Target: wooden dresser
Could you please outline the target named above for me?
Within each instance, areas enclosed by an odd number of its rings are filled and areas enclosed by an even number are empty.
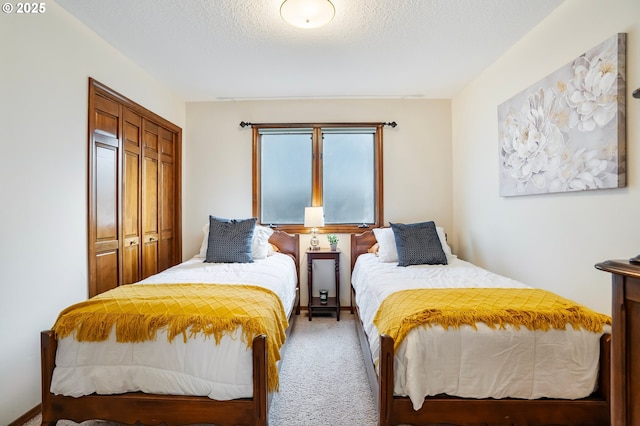
[[[612,321],[611,386],[611,426],[617,426],[640,425],[640,265],[632,263],[626,260],[609,260],[595,265],[597,269],[612,273]]]

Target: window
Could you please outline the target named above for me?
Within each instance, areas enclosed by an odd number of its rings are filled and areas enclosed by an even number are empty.
[[[382,199],[382,123],[341,123],[337,124],[253,124],[253,213],[263,225],[271,225],[290,232],[303,232],[304,208],[308,206],[323,206],[325,217],[324,232],[357,232],[363,228],[381,226],[383,222]]]

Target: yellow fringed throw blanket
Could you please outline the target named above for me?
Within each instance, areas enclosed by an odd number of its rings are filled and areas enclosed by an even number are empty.
[[[373,321],[380,334],[386,334],[394,338],[394,350],[398,347],[409,331],[419,326],[439,325],[446,329],[450,327],[458,328],[462,325],[468,325],[476,329],[476,322],[483,322],[491,328],[505,328],[506,324],[518,328],[522,326],[532,330],[565,329],[568,324],[575,329],[583,328],[595,332],[602,332],[605,324],[611,324],[611,318],[593,311],[572,301],[545,290],[526,288],[455,288],[451,289],[420,289],[399,291],[388,296],[381,304]]]
[[[184,341],[198,333],[214,337],[218,345],[223,335],[233,333],[238,327],[242,327],[242,338],[250,348],[254,337],[263,334],[267,335],[268,367],[268,391],[278,391],[278,375],[276,363],[280,358],[280,349],[285,339],[285,333],[288,323],[281,301],[276,294],[265,288],[249,285],[186,284],[137,284],[121,286],[69,307],[61,312],[53,328],[57,336],[63,338],[74,332],[77,341],[106,341],[114,325],[117,342],[140,342],[154,340],[159,329],[166,329],[169,342],[182,333]]]

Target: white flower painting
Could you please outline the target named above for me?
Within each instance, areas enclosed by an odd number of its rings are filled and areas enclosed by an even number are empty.
[[[626,34],[620,33],[600,44],[534,85],[498,106],[500,178],[500,196],[510,196],[624,187],[626,183],[625,150],[626,146],[625,135],[625,74]]]

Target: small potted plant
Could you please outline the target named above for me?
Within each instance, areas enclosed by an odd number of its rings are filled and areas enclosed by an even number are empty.
[[[328,234],[327,237],[328,240],[330,245],[331,250],[335,251],[337,248],[337,244],[339,240],[336,234]]]

